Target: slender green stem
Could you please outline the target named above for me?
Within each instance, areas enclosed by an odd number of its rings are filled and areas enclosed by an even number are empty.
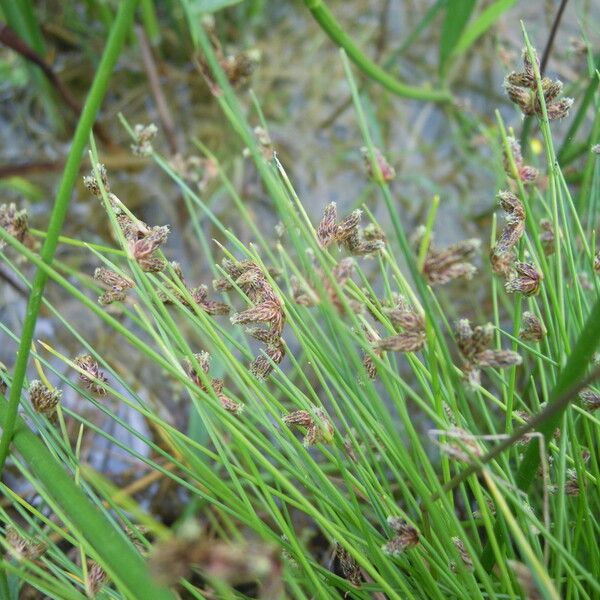
[[[537,430],[544,435],[545,441],[549,442],[564,413],[569,406],[569,402],[564,402],[565,393],[583,379],[597,347],[600,342],[600,299],[595,304],[583,328],[582,333],[572,351],[568,361],[561,373],[551,394],[545,413],[550,415],[538,425]],[[515,480],[518,488],[526,492],[536,476],[540,460],[540,443],[538,438],[534,437],[529,444],[517,472]],[[489,543],[484,550],[481,560],[486,568],[491,568],[494,557]],[[503,530],[498,521],[495,527],[496,538],[503,538]],[[550,411],[555,403],[559,410]]]
[[[111,75],[132,22],[137,0],[125,0],[120,6],[117,17],[114,22],[100,63],[90,90],[77,127],[51,215],[46,239],[41,251],[42,261],[51,265],[59,240],[60,234],[67,212],[86,142],[107,89]],[[10,391],[7,413],[3,423],[3,431],[0,440],[0,473],[4,467],[15,425],[21,392],[27,367],[31,344],[46,282],[48,276],[44,270],[38,268],[35,275],[28,303]]]
[[[447,103],[452,101],[452,97],[449,91],[429,88],[412,86],[402,82],[393,77],[365,55],[345,31],[322,0],[304,0],[305,4],[321,27],[338,46],[344,49],[349,58],[369,77],[397,95],[408,98],[419,100]]]

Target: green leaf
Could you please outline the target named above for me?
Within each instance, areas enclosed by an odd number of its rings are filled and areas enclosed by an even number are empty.
[[[459,54],[463,53],[482,35],[491,27],[504,12],[516,4],[517,0],[498,0],[486,8],[462,34],[454,49],[454,53]]]
[[[446,9],[446,13],[442,27],[440,42],[440,54],[439,59],[440,69],[440,73],[444,73],[446,69],[449,59],[453,53],[456,46],[466,25],[470,18],[477,0],[449,0]]]

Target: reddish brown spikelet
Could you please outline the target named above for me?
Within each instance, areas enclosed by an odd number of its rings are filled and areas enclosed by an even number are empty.
[[[191,295],[194,301],[203,311],[212,316],[229,314],[230,308],[228,304],[218,301],[208,300],[208,289],[206,285],[201,285],[191,290]]]
[[[318,443],[328,443],[332,441],[334,434],[334,427],[324,410],[319,408],[313,408],[312,414],[305,410],[299,410],[293,411],[283,417],[283,421],[288,425],[306,428],[306,431],[303,442],[306,447],[314,445]]]
[[[87,590],[86,590],[89,597],[94,598],[97,596],[101,589],[109,580],[109,578],[107,574],[97,562],[93,561],[89,561],[88,566],[88,575],[86,585]]]
[[[547,332],[545,326],[537,316],[531,312],[527,311],[523,313],[522,318],[521,328],[519,333],[519,337],[524,340],[538,342],[544,338]]]
[[[520,293],[526,296],[531,296],[539,293],[541,282],[544,279],[542,273],[533,265],[529,263],[517,262],[513,267],[513,271],[505,284],[505,288],[508,293]]]
[[[452,536],[451,540],[458,552],[465,567],[469,571],[473,571],[473,562],[471,557],[465,546],[464,542],[457,536]]]
[[[169,232],[169,226],[156,226],[151,228],[148,234],[136,241],[132,243],[132,255],[137,261],[149,258],[160,246],[166,242]]]
[[[334,232],[334,240],[338,243],[344,242],[353,236],[357,234],[357,229],[360,223],[362,211],[358,209],[356,209],[339,223]]]
[[[212,378],[208,375],[210,370],[211,356],[208,352],[201,352],[193,355],[200,368],[199,372],[190,361],[186,361],[183,365],[188,376],[202,391],[207,392],[208,390],[206,383],[210,385],[221,404],[224,409],[234,414],[239,414],[243,411],[244,405],[228,397],[224,392],[224,381],[220,378]],[[205,377],[202,377],[201,373],[205,373]]]
[[[525,223],[526,215],[522,202],[511,192],[500,192],[498,196],[500,204],[506,215],[506,224],[496,244],[495,249],[495,254],[504,254],[514,247],[518,242],[522,236],[525,230]]]
[[[533,67],[524,49],[523,54],[524,71],[511,73],[506,78],[504,84],[508,97],[513,103],[517,104],[524,115],[532,115],[543,116],[543,108],[539,100],[537,84]],[[573,103],[572,98],[558,98],[562,92],[562,85],[560,81],[544,77],[541,81],[541,88],[549,120],[561,119],[567,116],[569,110]]]
[[[590,412],[593,412],[600,409],[600,393],[590,388],[586,388],[580,392],[579,396],[582,401],[583,407]]]
[[[564,118],[568,116],[569,111],[575,101],[571,98],[563,98],[559,100],[551,103],[547,105],[547,113],[549,120],[559,120]]]
[[[98,395],[106,395],[107,391],[105,387],[101,384],[108,382],[108,380],[102,371],[101,372],[97,362],[90,354],[85,354],[75,358],[75,363],[83,372],[79,372],[79,379],[83,386],[87,388],[91,392]]]
[[[7,233],[29,248],[35,247],[35,239],[29,234],[28,214],[26,209],[18,210],[14,203],[0,205],[0,227],[5,229]],[[4,242],[0,241],[0,249],[4,246]]]
[[[538,178],[538,170],[533,167],[524,164],[520,144],[514,137],[508,137],[507,140],[514,162],[516,169],[516,174],[512,172],[512,167],[510,159],[505,150],[504,153],[504,166],[506,173],[510,176],[515,176],[525,183],[532,183]]]
[[[383,351],[389,351],[405,353],[408,352],[416,352],[422,349],[426,340],[425,333],[420,333],[406,332],[382,339],[376,343],[376,348]]]
[[[564,491],[567,496],[579,496],[582,487],[579,481],[576,469],[568,469],[564,487]]]
[[[231,318],[231,322],[234,324],[242,324],[268,322],[273,323],[279,322],[282,318],[281,313],[281,306],[277,301],[268,300],[239,313],[234,314]]]
[[[35,411],[48,416],[52,416],[54,413],[62,395],[62,391],[57,389],[51,390],[43,383],[37,379],[31,382],[29,389],[29,393],[30,401]]]
[[[308,411],[304,410],[296,410],[289,413],[283,417],[283,422],[289,425],[295,425],[305,427],[309,427],[312,423],[312,416]]]
[[[472,328],[467,319],[462,319],[457,322],[455,330],[455,338],[459,349],[463,357],[463,371],[469,386],[476,387],[480,385],[480,368],[485,367],[505,368],[511,366],[521,364],[522,360],[519,354],[512,351],[506,350],[488,349],[493,340],[494,326],[490,323]]]
[[[83,183],[90,193],[97,197],[101,197],[101,189],[93,170],[92,170],[90,174],[83,177]],[[107,194],[110,192],[110,188],[108,180],[107,171],[104,165],[100,163],[97,163],[97,168],[101,181],[103,187]]]
[[[336,203],[332,202],[326,206],[323,216],[317,230],[317,237],[319,242],[322,247],[327,247],[334,239],[335,232],[337,227],[337,210]]]
[[[166,261],[161,258],[157,256],[149,256],[151,257],[140,259],[137,261],[142,271],[155,273],[162,272],[166,267]]]
[[[372,357],[368,354],[364,352],[363,361],[363,365],[369,378],[374,380],[377,372],[376,365]],[[374,347],[381,338],[378,333],[370,327],[363,325],[363,330],[368,341],[369,341]],[[382,355],[382,351],[375,349],[374,354],[380,358]]]
[[[516,260],[516,253],[511,249],[504,253],[499,253],[495,246],[491,248],[489,256],[492,270],[495,274],[505,278],[509,275],[513,264]]]
[[[541,219],[539,223],[540,230],[539,238],[546,256],[552,255],[555,251],[555,235],[553,226],[551,221],[547,219]]]
[[[328,247],[331,243],[344,244],[353,255],[369,255],[379,251],[384,247],[385,243],[382,235],[365,238],[359,229],[362,211],[357,209],[338,223],[337,220],[337,209],[335,203],[330,203],[326,207],[322,218],[317,228],[317,238],[322,248]]]
[[[130,146],[134,155],[145,157],[150,156],[153,151],[152,142],[158,132],[158,128],[153,123],[147,124],[149,125],[137,124],[134,126],[135,142]]]
[[[352,585],[356,587],[360,586],[362,579],[360,568],[357,562],[347,550],[340,544],[336,542],[335,551],[336,559],[340,569],[345,579],[347,579]]]
[[[515,352],[510,350],[499,350],[487,349],[475,355],[474,360],[478,366],[483,367],[505,368],[516,365],[520,365],[522,362],[521,356]]]
[[[135,287],[133,281],[105,267],[97,267],[94,273],[94,279],[101,281],[104,284],[113,288],[117,288],[122,290]]]
[[[600,251],[598,251],[595,255],[594,260],[593,267],[596,273],[600,273]]]
[[[470,464],[474,456],[479,457],[483,455],[483,449],[471,434],[463,429],[453,426],[444,434],[449,438],[450,442],[441,444],[440,448],[450,457],[465,463]]]
[[[17,529],[9,525],[5,531],[5,537],[9,546],[9,550],[13,557],[18,561],[27,560],[32,561],[40,557],[47,549],[47,545],[42,541],[37,541],[31,538],[25,538],[19,533]]]
[[[227,260],[222,262],[224,269],[230,278],[232,278],[253,303],[252,307],[234,315],[230,319],[233,324],[265,323],[269,326],[262,334],[253,329],[251,334],[258,339],[267,341],[267,354],[275,362],[281,361],[285,353],[282,341],[280,340],[285,324],[285,315],[282,301],[260,266],[252,261],[233,261]],[[272,370],[272,365],[265,356],[260,356],[249,366],[254,375],[266,377]],[[224,279],[215,281],[215,287],[226,290],[230,283]]]
[[[374,152],[374,159],[379,173],[374,172],[370,153],[368,147],[362,147],[361,150],[368,175],[371,179],[388,183],[394,179],[396,175],[395,169],[391,166],[379,148],[373,148]]]
[[[387,519],[389,527],[393,529],[395,533],[394,537],[388,542],[382,546],[383,552],[391,556],[398,556],[407,550],[413,548],[419,544],[419,531],[405,520],[399,517],[392,516]]]
[[[102,267],[98,267],[94,273],[94,279],[100,281],[110,288],[99,297],[98,302],[102,305],[107,305],[117,301],[125,301],[127,294],[127,290],[134,287],[134,283],[130,280],[109,269]]]
[[[430,285],[443,285],[458,278],[471,279],[478,269],[470,261],[481,247],[480,239],[473,238],[458,242],[440,250],[436,248],[430,243],[423,268],[423,274]],[[415,249],[419,250],[425,230],[421,226],[410,239]]]
[[[266,355],[260,355],[251,363],[250,368],[251,373],[256,377],[260,379],[265,379],[273,370],[273,363],[280,364],[285,356],[285,347],[281,338],[274,343],[268,343],[266,350]]]

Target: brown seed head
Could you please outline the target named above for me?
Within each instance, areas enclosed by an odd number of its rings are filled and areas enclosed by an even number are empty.
[[[102,371],[101,372],[97,362],[90,354],[85,354],[75,358],[75,363],[83,372],[79,372],[79,382],[91,392],[98,395],[104,395],[108,392],[102,384],[108,382],[108,380]]]
[[[505,288],[508,293],[520,293],[526,296],[536,295],[539,291],[543,275],[535,266],[529,263],[518,262],[514,264],[513,271],[505,284]]]
[[[513,351],[507,350],[499,350],[487,349],[473,356],[476,366],[484,367],[505,368],[516,365],[520,365],[522,363],[522,359],[520,355]]]
[[[135,142],[130,146],[134,155],[145,157],[151,155],[153,151],[152,142],[158,132],[158,128],[153,123],[146,125],[140,124],[136,124],[134,128]]]
[[[519,337],[524,340],[538,342],[545,337],[547,332],[544,325],[534,313],[527,311],[523,313],[522,318],[521,328],[519,333]]]
[[[389,527],[393,529],[395,533],[394,537],[382,547],[383,552],[391,556],[398,556],[407,550],[413,548],[419,544],[419,533],[417,529],[400,517],[392,516],[387,519]]]
[[[308,411],[304,410],[296,410],[289,413],[282,418],[284,423],[288,425],[295,425],[304,427],[308,427],[312,425],[313,420],[311,415]]]
[[[349,552],[340,544],[336,542],[335,549],[336,559],[339,565],[339,567],[345,579],[347,579],[352,585],[357,587],[361,585],[362,579],[361,571],[359,565]]]
[[[97,179],[93,170],[92,170],[90,174],[83,177],[84,186],[87,188],[90,193],[97,197],[101,197],[101,189]],[[104,189],[107,195],[110,191],[106,167],[102,163],[97,163],[97,169],[100,176],[101,182]]]
[[[540,219],[539,225],[541,230],[539,236],[539,238],[546,256],[551,255],[555,252],[555,235],[553,227],[552,222],[547,219]]]
[[[151,228],[147,235],[138,240],[134,241],[131,246],[132,254],[134,258],[138,261],[149,258],[158,248],[166,242],[169,232],[169,226],[156,226]]]
[[[469,571],[473,571],[473,563],[472,559],[463,542],[459,537],[453,536],[451,539],[460,556],[465,568]]]
[[[374,148],[374,157],[379,173],[374,173],[369,150],[367,147],[362,147],[361,150],[365,163],[365,167],[370,178],[377,181],[380,179],[384,182],[390,182],[395,178],[396,174],[394,169],[388,162],[382,153],[378,148]]]
[[[324,213],[321,221],[317,229],[317,237],[319,242],[322,247],[327,247],[334,239],[335,232],[337,227],[337,212],[336,203],[332,202],[325,207]]]
[[[105,267],[97,267],[94,273],[94,279],[100,281],[109,287],[121,290],[129,289],[134,287],[133,281]]]
[[[587,411],[592,412],[596,410],[600,409],[600,393],[590,388],[586,388],[580,392],[579,396],[582,401],[583,406]]]
[[[25,245],[30,248],[34,248],[34,238],[29,234],[28,214],[26,209],[18,210],[14,203],[0,205],[0,227],[4,228],[7,232],[10,235]],[[5,244],[0,241],[0,250]]]
[[[103,587],[109,580],[109,578],[107,574],[97,562],[89,560],[88,565],[87,592],[89,598],[95,598]]]
[[[42,541],[36,541],[35,539],[23,537],[15,528],[10,525],[6,527],[5,534],[6,540],[9,546],[9,550],[12,556],[18,561],[26,560],[33,561],[40,557],[47,549],[47,545]]]
[[[375,348],[381,351],[388,351],[406,353],[419,351],[424,347],[426,340],[425,334],[421,332],[405,332],[382,339],[374,343]]]
[[[53,415],[62,395],[62,391],[57,389],[51,390],[39,380],[35,380],[30,383],[29,391],[30,401],[35,411],[42,414],[49,416]]]
[[[557,120],[562,119],[568,116],[569,111],[574,102],[573,98],[563,98],[553,102],[547,106],[547,114],[549,120]]]

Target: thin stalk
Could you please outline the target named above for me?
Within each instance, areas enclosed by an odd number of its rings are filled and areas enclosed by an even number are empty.
[[[364,74],[395,94],[404,97],[419,100],[446,103],[453,101],[449,90],[438,90],[425,87],[415,87],[402,82],[391,76],[362,52],[336,19],[322,0],[304,0],[305,4],[315,19],[332,41],[345,50],[348,56]]]

